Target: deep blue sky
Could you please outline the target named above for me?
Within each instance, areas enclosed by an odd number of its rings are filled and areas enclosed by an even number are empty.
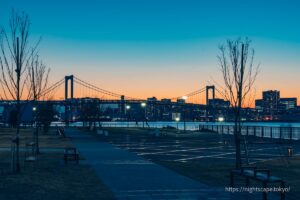
[[[46,63],[52,68],[52,80],[72,73],[97,84],[107,89],[121,93],[125,89],[131,95],[147,96],[154,95],[161,97],[185,93],[202,87],[213,79],[221,84],[220,73],[216,56],[218,52],[218,45],[225,42],[229,38],[243,37],[247,36],[253,40],[252,45],[256,51],[256,61],[261,64],[261,73],[257,82],[257,89],[258,93],[265,89],[280,89],[285,96],[298,95],[297,87],[298,83],[297,79],[300,69],[299,64],[300,58],[300,1],[284,0],[249,0],[245,1],[229,0],[105,0],[76,0],[0,0],[0,24],[7,25],[11,9],[23,10],[29,14],[32,22],[31,33],[33,39],[41,35],[43,39],[40,49],[41,55]],[[287,84],[292,86],[287,88]]]
[[[70,38],[75,40],[120,41],[158,41],[189,40],[225,36],[253,36],[292,41],[300,41],[299,37],[300,29],[298,25],[300,14],[299,10],[300,6],[299,1],[283,0],[272,0],[268,1],[254,0],[249,1],[237,0],[151,0],[50,0],[1,0],[1,18],[6,19],[9,15],[10,8],[15,8],[18,10],[24,10],[30,14],[33,24],[33,31],[38,34],[46,35],[55,37]]]

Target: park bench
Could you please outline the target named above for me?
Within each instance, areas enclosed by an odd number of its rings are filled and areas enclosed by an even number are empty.
[[[285,183],[283,179],[275,176],[271,176],[270,171],[271,170],[265,169],[258,169],[255,167],[245,166],[240,169],[238,169],[232,170],[230,173],[230,184],[232,188],[234,185],[234,176],[240,176],[245,178],[246,180],[246,187],[248,187],[251,179],[262,183],[263,188],[266,188],[268,183],[276,183],[280,184],[280,187],[283,188],[285,187]],[[263,200],[267,200],[267,191],[263,191]],[[280,197],[281,200],[284,200],[285,198],[285,193],[283,192],[281,192]]]
[[[25,145],[25,162],[33,162],[37,159],[36,144],[35,142],[29,141],[31,142],[27,142]]]
[[[27,166],[29,166],[34,167],[34,163],[38,160],[37,157],[36,147],[36,143],[32,141],[28,141],[30,142],[25,143],[25,152],[24,167]]]
[[[68,163],[69,160],[74,161],[75,161],[77,165],[79,162],[79,154],[76,148],[65,148],[64,155],[64,159],[65,163]]]

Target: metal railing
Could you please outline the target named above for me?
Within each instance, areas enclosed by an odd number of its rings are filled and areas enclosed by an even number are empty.
[[[262,137],[267,138],[283,139],[298,140],[300,139],[300,127],[286,127],[282,126],[278,127],[272,126],[241,126],[241,135],[250,136]],[[203,129],[204,130],[208,130],[216,132],[220,134],[233,134],[234,132],[234,125],[199,125],[199,130]]]

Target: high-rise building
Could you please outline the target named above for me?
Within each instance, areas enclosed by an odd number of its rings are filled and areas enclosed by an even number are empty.
[[[172,103],[171,99],[161,99],[160,109],[161,111],[161,119],[165,121],[171,121],[172,119]]]
[[[261,99],[257,99],[255,102],[255,108],[261,118],[266,119],[272,120],[278,117],[280,118],[281,115],[286,114],[291,111],[293,112],[296,110],[297,106],[297,98],[280,98],[280,92],[276,90],[271,90],[267,91],[263,91],[263,95],[262,93],[263,98]]]
[[[263,100],[262,99],[259,99],[255,100],[255,108],[258,113],[262,113],[263,111]]]
[[[280,98],[280,111],[283,112],[295,109],[297,106],[297,98]]]
[[[280,92],[276,90],[270,90],[268,91],[263,91],[263,113],[272,117],[277,114],[279,110],[280,100]]]
[[[145,109],[146,109],[146,115],[148,120],[152,121],[156,121],[160,115],[160,111],[158,105],[157,106],[158,101],[156,97],[149,97],[151,98],[147,98],[147,102],[146,103],[147,105]]]

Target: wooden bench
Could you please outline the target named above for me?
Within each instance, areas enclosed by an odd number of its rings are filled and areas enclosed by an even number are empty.
[[[279,183],[281,188],[285,188],[285,183],[283,179],[275,176],[271,176],[270,171],[271,170],[265,169],[257,169],[256,167],[244,166],[246,167],[241,167],[241,169],[232,170],[230,173],[230,184],[232,188],[234,185],[234,176],[240,176],[245,177],[246,181],[246,186],[248,187],[250,183],[250,180],[254,180],[257,181],[262,182],[263,189],[264,188],[266,188],[268,183]],[[267,200],[267,193],[265,190],[263,193],[263,200]],[[281,200],[284,200],[285,198],[285,192],[281,192]]]
[[[79,162],[79,154],[76,148],[65,148],[64,155],[64,159],[65,163],[68,163],[68,160],[75,161],[77,165]]]

